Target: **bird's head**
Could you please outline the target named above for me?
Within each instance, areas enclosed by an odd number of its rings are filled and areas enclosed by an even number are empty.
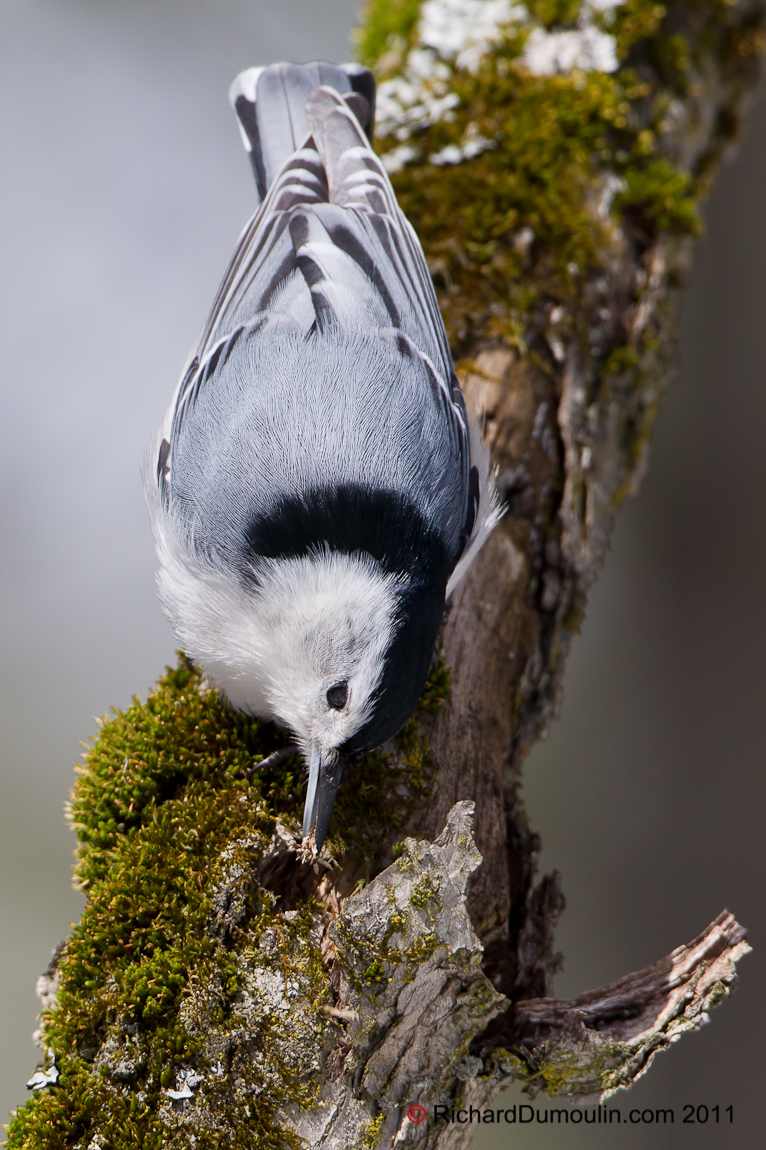
[[[190,559],[171,546],[161,548],[160,591],[185,650],[238,710],[278,721],[294,733],[309,770],[302,834],[321,850],[342,776],[353,761],[394,736],[416,708],[425,683],[444,606],[446,577],[424,584],[409,572],[387,569],[367,551],[343,552],[320,546],[296,557],[254,557],[248,579],[234,578],[229,571]]]
[[[324,842],[339,784],[351,761],[394,736],[415,708],[424,685],[443,608],[444,594],[419,594],[406,575],[385,573],[377,562],[365,553],[346,554],[323,551],[270,565],[260,579],[259,626],[265,647],[263,692],[273,714],[294,732],[310,768],[303,823],[303,839],[312,838],[318,851]]]

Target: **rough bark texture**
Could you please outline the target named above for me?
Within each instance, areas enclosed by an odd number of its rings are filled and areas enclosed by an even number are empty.
[[[471,1127],[433,1123],[434,1104],[482,1105],[510,1081],[589,1105],[633,1083],[659,1051],[699,1024],[734,985],[734,963],[747,950],[742,930],[726,911],[695,941],[649,968],[567,1003],[550,998],[554,923],[563,903],[556,875],[536,879],[536,839],[518,796],[523,755],[554,715],[566,651],[605,552],[616,508],[640,479],[672,341],[673,299],[686,271],[697,223],[696,207],[717,157],[736,131],[742,97],[756,79],[760,49],[760,8],[701,0],[659,6],[634,0],[604,12],[574,3],[507,10],[499,32],[436,47],[428,22],[456,5],[371,0],[359,44],[383,78],[381,137],[401,200],[424,240],[468,399],[483,412],[507,512],[450,603],[442,631],[442,659],[451,672],[450,692],[438,667],[421,708],[398,741],[368,761],[342,793],[327,856],[313,866],[300,862],[296,842],[301,785],[293,765],[253,772],[252,764],[280,745],[283,734],[232,714],[189,666],[170,671],[148,700],[109,721],[89,755],[73,795],[73,820],[81,841],[78,875],[90,899],[82,922],[41,980],[43,1064],[10,1128],[9,1147],[285,1146],[304,1140],[318,1147],[465,1146]],[[530,46],[590,30],[612,41],[613,61],[543,71]]]

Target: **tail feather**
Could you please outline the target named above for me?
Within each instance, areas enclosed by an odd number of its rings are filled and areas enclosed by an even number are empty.
[[[369,168],[375,171],[379,163],[370,151],[357,118],[342,99],[327,85],[314,90],[307,101],[306,110],[314,141],[321,158],[327,177],[330,202],[343,206],[359,198],[356,185],[360,176],[370,175]],[[384,210],[382,202],[377,210]]]
[[[254,174],[259,201],[264,199],[267,191],[266,176],[263,165],[256,111],[256,89],[259,76],[264,71],[264,67],[253,67],[238,74],[229,89],[229,100],[236,113],[244,146],[249,155]]]
[[[330,87],[346,100],[365,131],[371,137],[374,119],[375,81],[371,71],[357,64],[335,65],[319,61],[303,65],[284,63],[248,69],[237,76],[230,87],[229,98],[237,114],[244,143],[251,159],[259,200],[263,199],[274,178],[290,156],[304,144],[311,132],[306,112],[306,101],[313,90],[322,86]]]

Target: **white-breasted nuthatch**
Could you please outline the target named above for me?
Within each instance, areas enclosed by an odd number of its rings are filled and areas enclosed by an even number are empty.
[[[342,773],[354,759],[394,736],[416,707],[427,676],[446,600],[498,517],[487,452],[468,418],[423,252],[369,143],[374,118],[375,80],[362,66],[314,63],[249,69],[236,78],[230,92],[255,174],[260,205],[240,238],[205,327],[183,374],[152,453],[146,487],[160,564],[158,579],[163,604],[186,651],[237,708],[291,728],[310,768],[303,825],[304,845],[322,848]]]

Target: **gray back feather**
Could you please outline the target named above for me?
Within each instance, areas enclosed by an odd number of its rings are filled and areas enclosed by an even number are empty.
[[[212,387],[204,387],[188,413],[173,443],[172,502],[189,547],[208,560],[241,569],[248,530],[255,521],[271,519],[284,500],[307,495],[332,483],[374,488],[411,497],[427,522],[441,529],[447,550],[456,556],[466,510],[460,423],[448,409],[443,390],[424,359],[414,351],[403,355],[401,339],[395,331],[345,331],[329,328],[306,340],[296,330],[261,331],[254,327],[239,340]]]
[[[196,551],[233,561],[242,548],[242,533],[253,516],[267,515],[281,496],[317,485],[357,482],[405,493],[459,555],[458,542],[468,511],[470,454],[467,421],[431,279],[418,240],[400,210],[388,178],[357,119],[339,92],[344,82],[332,75],[333,88],[317,86],[313,68],[281,65],[258,74],[256,108],[260,144],[270,180],[266,197],[240,238],[193,359],[179,388],[172,419],[165,499]]]
[[[328,85],[340,93],[351,93],[351,81],[341,68],[321,61],[306,65],[282,64],[265,67],[257,79],[255,106],[259,142],[263,158],[267,187],[271,185],[282,166],[301,146],[309,134],[309,125],[306,112],[306,103],[312,91],[322,85]]]

